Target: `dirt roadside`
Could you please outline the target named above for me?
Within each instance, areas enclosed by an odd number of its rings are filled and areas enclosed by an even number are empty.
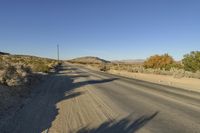
[[[183,89],[196,92],[200,92],[200,79],[188,78],[182,77],[184,78],[174,78],[173,76],[161,75],[151,74],[139,73],[135,73],[124,71],[112,70],[110,70],[105,73],[108,73],[125,77],[136,79],[140,80],[154,83],[164,85],[175,87],[182,89]],[[82,65],[78,64],[77,66],[79,66],[87,68],[95,71],[99,71],[100,70],[96,68],[88,65]]]
[[[45,82],[41,84],[34,89],[29,99],[20,110],[17,111],[14,116],[5,122],[0,126],[0,130],[4,133],[11,133],[15,132],[26,133],[42,133],[40,132],[49,133],[72,133],[79,132],[85,129],[92,129],[97,127],[101,124],[108,121],[113,121],[117,115],[116,111],[114,111],[100,98],[99,94],[95,94],[95,88],[91,85],[96,81],[92,81],[90,84],[87,79],[88,75],[83,75],[79,72],[70,68],[65,68],[57,74],[50,75],[46,78]],[[108,81],[102,81],[103,83]]]
[[[127,77],[141,80],[146,81],[163,85],[166,85],[179,88],[182,89],[184,89],[192,91],[200,92],[200,79],[188,78],[182,77],[184,78],[175,78],[172,76],[161,75],[151,74],[135,73],[128,72],[122,71],[120,71],[110,70],[108,73],[114,74]]]

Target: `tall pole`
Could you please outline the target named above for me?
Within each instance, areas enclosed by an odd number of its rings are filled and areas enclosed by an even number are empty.
[[[57,44],[57,59],[59,63],[59,44]]]

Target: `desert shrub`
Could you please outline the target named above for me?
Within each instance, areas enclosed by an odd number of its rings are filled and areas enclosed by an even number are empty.
[[[197,78],[200,79],[200,71],[196,71],[196,74],[195,72],[193,78]]]
[[[49,72],[51,68],[47,65],[49,64],[39,63],[34,63],[31,67],[33,72],[45,72],[45,73]]]
[[[0,62],[3,62],[3,59],[1,55],[0,58]]]
[[[200,51],[193,51],[189,54],[184,55],[184,57],[182,61],[183,65],[184,65],[184,69],[187,71],[196,72],[196,71],[200,71]]]
[[[16,75],[17,74],[16,70],[18,70],[13,66],[9,65],[5,70],[5,71],[3,75],[4,78],[6,79],[10,79]]]
[[[31,73],[30,68],[26,67],[22,65],[11,65],[9,64],[0,74],[0,83],[3,84],[10,86],[14,86],[23,85],[27,83],[28,83],[28,77]]]
[[[134,67],[132,66],[128,68],[127,71],[130,72],[138,73],[142,73],[146,70],[143,69],[145,68],[141,66],[136,66]]]
[[[145,61],[143,66],[146,68],[148,68],[158,69],[158,68],[162,69],[171,70],[169,69],[173,66],[170,65],[174,64],[175,61],[173,60],[175,59],[171,58],[173,57],[167,54],[163,54],[165,55],[155,55],[150,57]]]
[[[17,72],[22,74],[23,76],[23,73],[30,73],[28,74],[32,73],[32,71],[30,67],[28,66],[22,65],[19,65],[15,66],[17,70]]]
[[[110,70],[110,66],[108,64],[104,63],[103,63],[99,66],[99,70],[102,71],[106,71]]]
[[[5,68],[5,64],[6,66],[5,62],[0,62],[0,70],[6,69]]]
[[[174,78],[180,78],[185,77],[185,70],[183,69],[171,68],[169,72],[171,76],[172,75]]]
[[[51,70],[49,69],[54,69],[58,64],[58,62],[56,60],[44,58],[28,56],[9,55],[2,55],[4,56],[0,56],[0,83],[3,84],[10,86],[16,86],[21,85],[30,84],[33,82],[35,82],[35,75],[31,74],[33,72],[48,72]]]

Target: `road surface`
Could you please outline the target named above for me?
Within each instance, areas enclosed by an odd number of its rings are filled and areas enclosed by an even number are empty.
[[[1,127],[1,132],[6,133],[87,133],[156,133],[200,133],[200,94],[176,88],[155,84],[133,79],[130,79],[114,75],[98,72],[77,66],[65,64],[58,73],[47,76],[44,82],[33,90],[31,97],[16,114],[16,115]]]

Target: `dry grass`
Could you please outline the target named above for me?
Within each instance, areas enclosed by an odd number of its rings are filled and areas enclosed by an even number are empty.
[[[30,56],[9,55],[0,55],[0,122],[1,120],[0,125],[4,120],[2,119],[7,118],[7,114],[11,114],[15,112],[21,105],[25,99],[29,96],[32,86],[39,82],[45,77],[40,74],[37,74],[37,72],[48,72],[54,69],[58,66],[58,62],[55,60]]]
[[[56,68],[56,67],[58,64],[59,63],[55,60],[44,58],[37,57],[31,56],[10,55],[1,55],[0,58],[0,83],[5,85],[12,86],[24,85],[30,82],[30,78],[29,78],[32,73],[39,72],[43,72],[47,73],[48,72],[52,69]]]
[[[51,69],[58,65],[58,62],[56,60],[45,58],[36,57],[32,56],[28,56],[12,55],[6,55],[4,56],[0,56],[0,61],[3,63],[5,63],[13,65],[13,64],[16,65],[18,64],[23,65],[29,67],[30,67],[33,72],[47,72]]]
[[[121,71],[125,71],[134,73],[138,73],[151,74],[164,75],[173,76],[175,78],[184,78],[182,77],[191,78],[195,78],[200,79],[200,71],[195,72],[197,73],[186,71],[184,69],[180,67],[173,67],[169,70],[162,69],[156,68],[158,69],[148,68],[144,68],[142,63],[132,63],[134,64],[126,63],[102,63],[104,64],[89,63],[71,62],[72,63],[73,63],[91,66],[96,68],[101,71],[107,71],[112,70]]]
[[[169,70],[161,69],[144,68],[143,65],[135,64],[109,64],[110,68],[109,70],[115,70],[131,72],[136,73],[142,73],[151,74],[166,75],[173,76],[175,78],[180,78],[184,77],[191,78],[196,78],[200,79],[200,72],[198,71],[195,73],[187,71],[184,70],[184,69],[173,67]]]

